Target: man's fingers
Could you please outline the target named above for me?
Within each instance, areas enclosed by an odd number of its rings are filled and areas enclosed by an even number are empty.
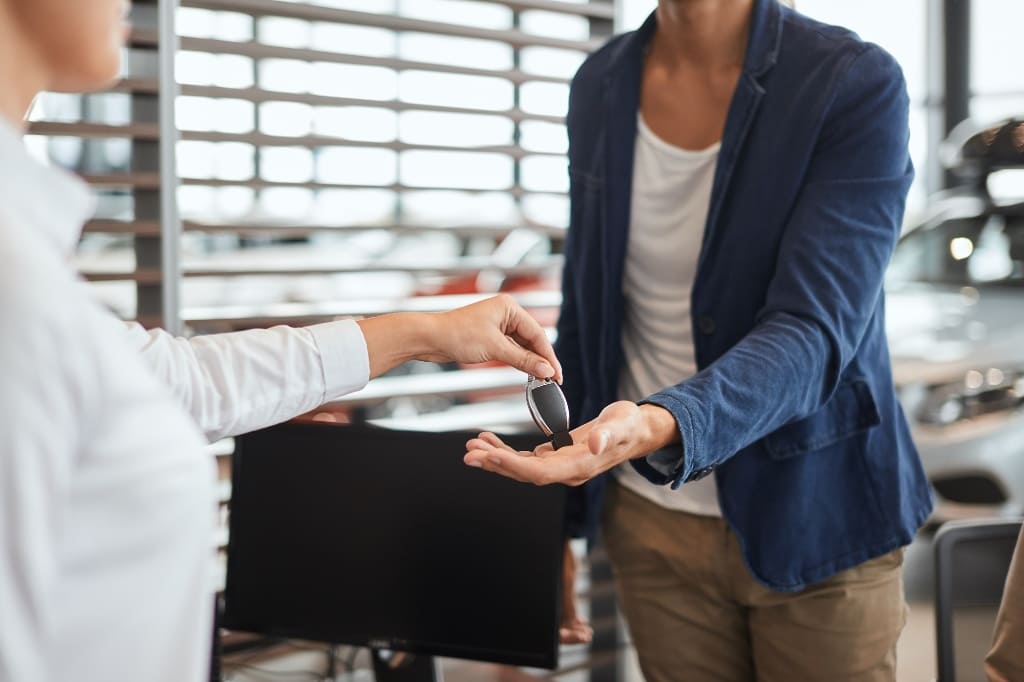
[[[466,463],[476,466],[520,480],[542,485],[559,482],[578,486],[601,471],[600,465],[590,454],[586,446],[577,446],[565,447],[546,457],[519,457],[493,448],[487,452],[477,451],[467,454]]]
[[[608,470],[629,455],[628,443],[638,424],[638,407],[632,402],[620,401],[607,406],[596,419],[572,431],[574,444],[555,450],[548,444],[538,446],[530,457],[527,453],[517,453],[495,445],[500,439],[470,441],[468,449],[473,450],[466,456],[466,463],[516,479],[542,485],[558,482],[570,485],[579,485]]]
[[[464,463],[470,466],[480,468],[490,472],[499,474],[517,481],[525,483],[535,483],[537,482],[524,477],[519,473],[501,465],[495,455],[496,450],[471,450],[464,456]],[[515,454],[506,459],[518,458],[519,459],[533,459],[531,458],[520,458]]]
[[[509,446],[504,444],[492,434],[488,434],[498,442],[496,444],[481,437],[469,439],[466,444],[467,454],[470,452],[481,452],[486,454],[484,455],[501,454],[511,456],[531,456],[532,453],[526,452],[518,452]]]
[[[587,437],[587,442],[590,452],[595,455],[601,455],[611,443],[612,439],[612,432],[607,428],[597,428],[590,431]]]
[[[538,457],[545,457],[550,455],[555,452],[556,452],[553,446],[550,442],[544,442],[536,447],[533,452],[534,455]]]
[[[586,442],[591,452],[596,455],[606,452],[609,448],[618,444],[626,438],[634,424],[634,419],[637,409],[635,405],[621,400],[604,408],[598,418],[584,427],[589,427],[585,435],[581,433],[576,442]]]
[[[480,452],[488,454],[496,449],[493,445],[479,438],[473,438],[466,442],[467,454],[471,452]]]
[[[509,445],[505,443],[496,435],[490,432],[482,432],[475,438],[470,439],[466,445],[467,451],[475,450],[490,453],[496,452],[507,453],[514,456],[519,456],[523,457],[536,456],[553,450],[550,444],[544,444],[538,447],[534,452],[518,451]]]
[[[502,441],[498,436],[490,432],[481,432],[478,437],[481,440],[497,448],[509,451],[516,454],[516,450]]]
[[[585,445],[591,454],[596,455],[603,453],[608,447],[614,443],[613,432],[614,425],[605,423],[600,419],[582,425],[571,431],[573,442],[578,445]]]

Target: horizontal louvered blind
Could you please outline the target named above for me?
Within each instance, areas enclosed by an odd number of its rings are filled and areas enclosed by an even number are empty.
[[[567,213],[564,114],[569,80],[584,57],[612,30],[612,2],[426,0],[298,3],[278,0],[182,0],[178,16],[180,47],[177,61],[179,202],[183,216],[184,319],[197,331],[221,330],[275,322],[299,323],[403,309],[443,309],[451,296],[529,290],[524,302],[547,309],[550,324]]]
[[[183,319],[196,332],[219,331],[280,323],[298,324],[408,310],[443,310],[501,290],[515,294],[545,325],[553,326],[560,298],[557,283],[568,215],[565,116],[569,82],[582,60],[612,32],[613,2],[567,2],[559,0],[335,0],[319,2],[268,0],[182,0],[178,16],[177,100],[179,199],[183,220]],[[408,415],[421,427],[433,413],[437,428],[502,424],[501,411],[478,402],[519,390],[522,376],[508,369],[470,370],[431,376],[431,367],[382,383],[335,405],[335,412],[381,418]],[[526,414],[518,403],[509,412],[519,424]]]

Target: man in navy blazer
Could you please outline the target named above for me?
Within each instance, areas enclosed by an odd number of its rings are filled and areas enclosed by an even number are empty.
[[[889,562],[898,582],[901,551],[932,510],[931,494],[894,389],[884,325],[883,275],[899,236],[906,195],[914,173],[908,153],[908,100],[901,70],[889,54],[844,29],[822,25],[772,0],[750,0],[744,55],[725,118],[689,305],[697,372],[634,402],[619,402],[624,310],[623,275],[629,237],[637,131],[646,56],[663,20],[689,0],[662,0],[659,10],[638,31],[618,36],[585,61],[572,83],[568,118],[571,210],[556,351],[564,367],[564,390],[576,428],[574,446],[528,458],[505,451],[490,435],[469,443],[466,461],[525,481],[573,483],[571,527],[573,535],[591,535],[597,523],[613,466],[628,461],[649,483],[673,488],[713,474],[722,518],[741,566],[766,593],[802,595],[874,562]],[[728,597],[751,613],[763,605],[733,594]],[[696,635],[684,629],[674,640],[679,649]],[[690,531],[676,530],[675,543],[686,545]],[[622,588],[629,568],[616,565]],[[812,637],[803,645],[810,657],[817,644]],[[638,638],[626,596],[626,614]],[[706,550],[690,543],[688,554]],[[649,680],[661,678],[644,667]]]

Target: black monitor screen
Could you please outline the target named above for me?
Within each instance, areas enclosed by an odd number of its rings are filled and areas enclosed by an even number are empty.
[[[563,544],[564,490],[561,486],[535,487],[464,465],[466,433],[413,433],[363,427],[290,423],[239,437],[234,460],[224,624],[227,628],[274,635],[549,668],[556,666]],[[528,449],[541,439],[537,437],[512,439],[517,447]]]

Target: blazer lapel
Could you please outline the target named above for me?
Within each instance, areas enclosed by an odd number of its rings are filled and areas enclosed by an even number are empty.
[[[747,50],[742,71],[727,116],[714,178],[711,198],[698,265],[698,281],[695,285],[695,292],[718,224],[718,220],[736,165],[742,154],[745,142],[752,127],[756,114],[765,92],[758,79],[775,65],[781,41],[782,23],[782,10],[777,0],[755,0]]]
[[[601,236],[603,278],[601,295],[604,317],[601,357],[606,395],[615,394],[621,353],[621,328],[623,313],[622,283],[630,217],[634,154],[644,49],[656,25],[652,15],[642,27],[626,41],[604,80],[603,96],[604,138],[604,217]]]
[[[744,73],[740,78],[729,109],[714,177],[712,193],[698,265],[698,272],[702,267],[708,250],[707,245],[711,242],[724,199],[737,162],[765,91],[758,83]]]

